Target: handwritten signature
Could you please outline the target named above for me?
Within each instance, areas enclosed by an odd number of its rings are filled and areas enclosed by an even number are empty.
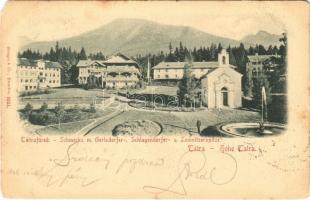
[[[188,193],[186,186],[186,181],[190,179],[194,179],[202,181],[208,181],[216,185],[222,185],[227,184],[233,180],[236,176],[238,169],[237,162],[235,158],[231,155],[226,153],[202,152],[186,152],[180,157],[177,168],[177,173],[175,177],[164,187],[147,185],[143,186],[143,190],[149,193],[154,194],[156,199],[161,194],[165,193],[178,194],[176,195],[186,196]],[[219,156],[220,162],[213,163],[209,163],[207,154],[217,154],[214,156]],[[217,165],[224,165],[229,168],[229,172],[227,175],[227,168],[223,170]]]
[[[96,156],[92,155],[88,155],[78,143],[72,143],[66,148],[65,155],[59,158],[50,158],[49,160],[51,164],[44,166],[38,169],[33,169],[23,174],[26,175],[33,175],[38,178],[39,181],[42,181],[43,185],[47,187],[55,186],[62,187],[68,184],[75,184],[84,187],[92,185],[104,179],[103,171],[110,173],[113,172],[118,175],[122,170],[125,173],[134,173],[138,167],[160,167],[164,166],[165,162],[164,158],[160,158],[149,160],[144,158],[140,158],[130,157],[128,153],[121,161],[120,163],[116,160],[112,160],[114,156],[108,155],[104,156],[100,154]],[[95,173],[89,173],[91,168],[92,167],[97,168],[91,171]],[[89,163],[91,166],[85,166],[85,163]],[[111,166],[113,162],[114,166]]]
[[[77,162],[78,161],[88,161],[86,162],[93,161],[97,162],[100,161],[104,161],[104,169],[108,168],[110,161],[107,159],[103,159],[95,158],[84,156],[73,156],[73,152],[77,149],[78,143],[73,143],[68,146],[66,151],[66,155],[61,159],[52,159],[53,163],[51,167],[43,167],[39,170],[35,170],[33,174],[37,176],[39,180],[47,180],[43,183],[48,187],[58,185],[60,188],[66,184],[72,184],[73,182],[80,185],[80,186],[85,187],[95,183],[101,180],[101,178],[91,178],[87,175],[85,175],[85,170],[83,174],[83,167],[79,166],[80,165],[70,166],[73,161]]]

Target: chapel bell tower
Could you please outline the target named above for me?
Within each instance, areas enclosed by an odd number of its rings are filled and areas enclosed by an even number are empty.
[[[222,49],[220,53],[219,52],[218,57],[219,67],[222,67],[229,66],[229,55],[226,50],[227,49]]]

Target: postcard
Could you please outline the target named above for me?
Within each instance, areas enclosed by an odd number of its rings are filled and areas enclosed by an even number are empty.
[[[204,1],[198,2],[174,1],[9,1],[2,12],[0,29],[1,99],[1,188],[4,198],[169,198],[177,199],[182,198],[306,198],[309,194],[309,74],[309,4],[301,1]]]

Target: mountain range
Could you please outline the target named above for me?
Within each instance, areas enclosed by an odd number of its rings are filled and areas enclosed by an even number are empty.
[[[58,40],[60,46],[69,46],[73,49],[80,50],[83,46],[88,54],[101,51],[106,55],[110,55],[114,53],[119,52],[132,56],[136,56],[137,54],[158,53],[161,51],[168,52],[170,42],[174,48],[179,45],[180,41],[188,48],[191,48],[205,46],[209,46],[213,43],[216,44],[221,43],[223,47],[228,47],[228,45],[237,46],[242,42],[243,42],[245,46],[254,45],[257,43],[262,44],[266,46],[270,45],[279,45],[278,39],[282,36],[271,34],[265,31],[260,31],[254,35],[248,35],[239,41],[228,38],[222,37],[207,33],[191,27],[185,26],[165,25],[150,21],[139,19],[117,19],[95,30],[94,30],[69,38]],[[55,46],[55,41],[41,41],[39,42],[31,42],[24,46],[23,46],[21,50],[30,49],[46,52],[50,50],[50,48]]]

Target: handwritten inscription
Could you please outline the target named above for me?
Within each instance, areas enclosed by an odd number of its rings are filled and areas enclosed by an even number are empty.
[[[183,196],[187,195],[188,193],[186,186],[186,181],[192,179],[199,181],[210,182],[211,184],[220,185],[228,184],[230,182],[234,179],[237,173],[238,168],[236,159],[232,155],[225,153],[218,153],[210,152],[208,153],[199,151],[193,152],[190,151],[183,154],[179,160],[178,164],[178,168],[176,176],[172,178],[168,185],[164,186],[157,186],[147,185],[143,186],[144,190],[149,193],[154,194],[155,198],[158,198],[160,194],[167,193],[175,194]],[[212,163],[208,159],[208,155],[217,156],[219,162]],[[230,166],[229,169],[221,170],[218,164],[221,163],[225,163],[226,166]],[[228,170],[230,173],[223,173]]]
[[[87,187],[104,180],[105,176],[109,174],[118,174],[122,172],[132,174],[136,172],[139,167],[152,167],[150,168],[163,167],[165,164],[165,160],[162,156],[156,159],[151,159],[132,157],[128,155],[119,158],[115,158],[109,154],[106,148],[102,152],[90,155],[80,142],[76,142],[70,144],[66,149],[64,154],[62,156],[48,159],[48,163],[37,168],[25,169],[11,169],[1,172],[8,175],[21,176],[34,176],[40,183],[40,184],[46,187],[60,187],[76,185],[82,187]]]

